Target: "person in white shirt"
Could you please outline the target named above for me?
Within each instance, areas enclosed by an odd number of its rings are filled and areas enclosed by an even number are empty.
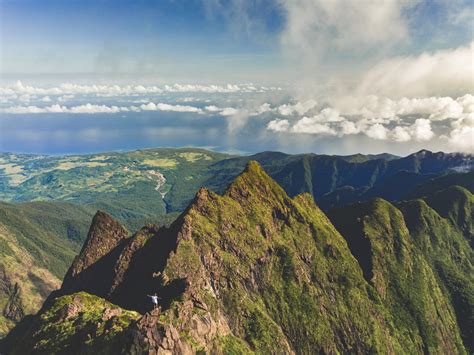
[[[154,295],[148,295],[148,297],[150,297],[152,301],[153,305],[153,309],[159,308],[158,307],[158,300],[161,299],[157,296],[156,292]]]

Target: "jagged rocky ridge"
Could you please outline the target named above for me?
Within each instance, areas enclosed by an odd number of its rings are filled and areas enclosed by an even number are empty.
[[[169,224],[188,206],[199,186],[204,185],[214,191],[223,192],[230,182],[242,171],[249,160],[257,160],[271,176],[283,187],[290,197],[305,192],[311,193],[322,210],[379,197],[392,201],[423,196],[456,184],[474,192],[473,156],[469,155],[423,151],[401,158],[385,154],[372,156],[358,154],[345,157],[309,154],[295,155],[273,152],[258,153],[250,157],[235,157],[203,150],[187,149],[156,149],[131,152],[63,157],[51,157],[9,154],[0,154],[3,159],[22,171],[13,175],[0,171],[0,195],[9,201],[47,200],[54,199],[54,202],[0,203],[0,265],[1,276],[0,291],[0,337],[4,336],[23,316],[37,312],[50,292],[59,285],[74,257],[82,245],[93,214],[97,209],[105,210],[132,231],[149,222]],[[472,217],[469,211],[456,211],[456,206],[448,206],[447,213],[456,218]],[[464,229],[467,234],[472,227],[466,219]],[[78,202],[82,205],[73,205],[71,201]],[[24,181],[17,186],[14,181]]]
[[[464,325],[460,322],[456,304],[450,300],[455,293],[434,268],[439,253],[423,254],[423,243],[412,243],[412,230],[421,239],[431,232],[417,229],[410,223],[405,223],[403,213],[386,201],[376,200],[373,207],[362,208],[356,213],[343,213],[343,223],[334,212],[333,217],[345,240],[307,193],[292,199],[253,161],[221,196],[202,188],[185,212],[168,229],[148,225],[129,238],[127,232],[109,216],[100,212],[96,215],[83,249],[72,265],[60,290],[50,297],[39,314],[22,322],[3,343],[5,353],[95,352],[117,353],[117,348],[126,353],[192,353],[200,351],[216,353],[327,353],[346,352],[421,353],[425,352],[466,353],[467,340]],[[460,234],[455,256],[446,256],[445,261],[462,256],[465,279],[472,283],[472,252],[464,235]],[[161,310],[151,311],[148,295],[155,292],[161,297]],[[451,236],[436,232],[436,236],[448,243]],[[365,241],[357,251],[352,237]],[[463,306],[472,305],[468,288]],[[453,225],[433,211],[442,225]],[[372,222],[361,227],[360,222],[368,218]],[[422,291],[421,300],[415,296]]]

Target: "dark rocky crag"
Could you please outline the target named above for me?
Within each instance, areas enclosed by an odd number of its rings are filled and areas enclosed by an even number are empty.
[[[87,290],[91,293],[96,294],[101,294],[112,276],[113,264],[117,256],[117,248],[129,235],[128,231],[118,222],[105,212],[98,211],[94,217],[85,242],[79,255],[75,258],[64,279],[61,289],[63,293],[71,293],[83,290]]]
[[[315,204],[311,195],[303,194],[290,198],[254,161],[250,163],[221,196],[202,188],[185,212],[168,228],[146,226],[132,236],[109,216],[99,212],[96,216],[81,254],[77,257],[64,280],[62,288],[48,299],[39,314],[18,326],[1,345],[6,354],[49,353],[170,353],[344,353],[466,353],[469,333],[459,318],[455,287],[443,281],[435,264],[452,260],[434,253],[424,253],[422,240],[431,231],[418,229],[404,220],[405,208],[400,210],[381,199],[354,212],[334,213],[332,217],[344,238]],[[472,267],[472,251],[462,233],[455,230],[460,239],[454,257],[462,256],[466,268]],[[160,309],[152,311],[147,296],[156,292],[160,298]],[[457,292],[463,306],[472,305],[468,294]],[[441,220],[454,230],[454,224],[437,215]],[[461,273],[466,280],[472,282],[472,275]],[[415,233],[420,242],[414,243],[411,239]]]

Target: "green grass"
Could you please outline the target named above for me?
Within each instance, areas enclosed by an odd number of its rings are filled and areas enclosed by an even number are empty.
[[[127,343],[124,334],[132,323],[140,318],[138,313],[121,309],[100,298],[82,292],[55,299],[51,306],[34,321],[27,325],[33,337],[24,337],[13,349],[12,354],[26,354],[34,343],[36,354],[58,354],[73,353],[77,354],[112,353],[119,353]],[[103,318],[105,309],[117,310],[120,314],[105,320]],[[73,309],[70,316],[66,316],[65,309]]]

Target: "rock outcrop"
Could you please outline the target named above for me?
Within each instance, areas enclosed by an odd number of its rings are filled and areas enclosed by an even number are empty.
[[[111,267],[116,258],[121,246],[122,241],[126,239],[129,234],[127,230],[118,222],[105,212],[98,211],[93,218],[86,240],[80,253],[74,260],[65,277],[61,289],[62,293],[71,293],[86,290],[91,293],[100,295],[104,295],[104,288],[111,276]]]

